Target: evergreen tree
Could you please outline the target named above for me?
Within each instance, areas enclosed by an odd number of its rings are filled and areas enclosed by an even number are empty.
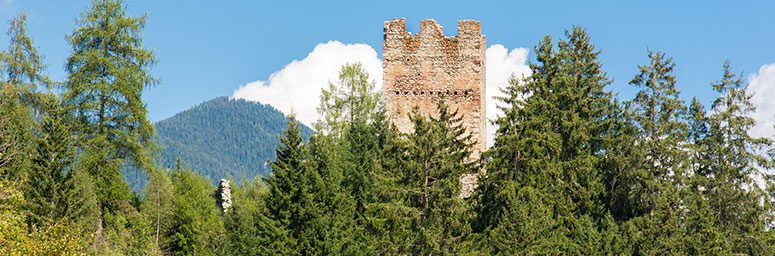
[[[261,182],[260,178],[257,178],[251,183],[244,182],[240,188],[232,188],[232,196],[233,204],[229,212],[225,215],[224,224],[228,237],[229,247],[228,251],[233,255],[288,255],[294,252],[289,235],[288,231],[269,215],[264,200],[268,191],[267,187]]]
[[[383,124],[380,95],[374,91],[376,82],[371,80],[360,63],[343,65],[340,71],[338,84],[329,83],[329,88],[322,91],[320,108],[318,108],[321,118],[315,126],[319,133],[313,137],[310,144],[312,159],[311,163],[323,179],[324,192],[318,196],[321,203],[326,205],[325,222],[336,223],[339,232],[330,232],[330,236],[337,237],[331,244],[334,249],[346,245],[344,250],[365,248],[370,244],[363,228],[366,222],[366,206],[375,200],[374,173],[379,167],[378,163],[380,144],[379,126]]]
[[[63,88],[66,102],[73,111],[80,122],[78,128],[85,144],[106,151],[106,160],[128,160],[136,166],[144,167],[150,164],[148,150],[152,147],[151,136],[154,130],[146,116],[147,111],[141,97],[143,90],[154,85],[156,81],[149,72],[150,67],[156,62],[153,52],[142,47],[141,32],[145,25],[146,16],[138,17],[131,17],[126,14],[126,7],[121,0],[95,0],[89,10],[81,15],[77,22],[78,27],[66,38],[73,48],[73,53],[67,60],[66,67],[68,79]]]
[[[37,226],[48,225],[62,218],[76,217],[70,213],[75,210],[71,204],[74,199],[72,178],[74,174],[72,170],[75,155],[73,142],[71,141],[72,131],[69,123],[71,119],[63,109],[58,99],[52,95],[48,95],[44,109],[46,114],[43,118],[40,130],[41,138],[38,138],[37,153],[33,160],[33,167],[30,171],[29,182],[24,191],[28,199],[27,203],[31,213],[29,220],[32,225]]]
[[[375,92],[375,81],[369,81],[369,75],[360,63],[343,65],[340,71],[338,84],[329,83],[329,90],[323,89],[321,96],[321,105],[318,110],[321,116],[315,127],[321,133],[333,142],[330,149],[336,152],[335,156],[339,158],[328,162],[336,166],[330,166],[341,170],[343,178],[341,188],[355,200],[357,219],[362,220],[365,202],[372,200],[373,193],[371,189],[372,179],[371,175],[374,171],[377,147],[379,147],[375,127],[383,123],[377,123],[377,118],[381,110],[381,99],[379,94]],[[318,136],[317,140],[322,142],[325,138]]]
[[[403,180],[398,181],[402,187],[404,199],[400,201],[407,211],[412,228],[411,245],[406,251],[416,254],[453,254],[459,250],[459,244],[470,232],[468,228],[468,206],[459,196],[461,187],[459,178],[461,174],[475,172],[474,164],[469,159],[472,153],[471,135],[467,133],[457,112],[449,110],[447,105],[442,100],[438,106],[438,117],[426,117],[416,109],[411,113],[410,118],[414,126],[414,132],[407,135],[407,165],[402,176]]]
[[[710,208],[708,194],[706,190],[710,165],[710,154],[707,154],[710,140],[708,136],[709,120],[704,108],[697,99],[693,98],[688,108],[687,116],[688,132],[686,142],[688,147],[687,152],[689,156],[686,171],[683,176],[686,186],[682,191],[681,198],[686,209],[685,216],[686,237],[683,243],[687,253],[693,255],[718,255],[731,254],[730,248],[724,247],[727,237],[722,236],[718,224],[715,210]]]
[[[6,82],[16,87],[16,92],[21,102],[33,105],[38,102],[34,94],[38,92],[39,87],[49,87],[51,83],[47,76],[43,74],[45,67],[43,63],[43,58],[38,52],[34,44],[34,40],[27,34],[26,19],[26,15],[23,11],[10,21],[10,26],[7,33],[10,40],[9,48],[3,53],[3,62],[2,64]]]
[[[554,50],[551,38],[547,36],[535,48],[538,64],[531,64],[532,75],[522,83],[513,79],[506,91],[506,96],[500,99],[503,103],[504,116],[495,121],[497,127],[495,144],[484,156],[487,160],[488,175],[480,184],[478,200],[476,231],[489,233],[487,240],[500,242],[483,247],[491,253],[517,252],[525,250],[539,254],[553,254],[562,252],[573,254],[596,254],[599,250],[609,248],[602,245],[599,231],[611,224],[602,199],[605,195],[603,171],[598,168],[604,163],[602,158],[607,137],[614,122],[610,116],[613,107],[610,93],[603,90],[610,83],[597,58],[598,53],[590,43],[585,30],[575,26],[571,31],[566,31],[567,40],[558,41],[558,49]],[[536,214],[549,213],[552,219],[539,222],[549,226],[528,226],[510,225],[525,219],[515,218],[526,212],[522,208],[536,209]],[[531,198],[522,193],[523,188],[531,192]],[[530,241],[530,237],[546,237],[546,239]],[[525,235],[514,237],[514,233]]]
[[[625,226],[634,254],[674,254],[679,253],[680,244],[686,232],[681,222],[682,215],[680,195],[683,182],[685,163],[687,157],[682,142],[686,141],[687,129],[683,116],[686,110],[675,87],[675,78],[672,74],[675,64],[662,53],[649,51],[648,55],[651,61],[649,65],[639,66],[639,72],[629,83],[639,89],[637,96],[629,103],[633,108],[632,118],[634,125],[638,128],[630,157],[633,163],[628,170],[623,173],[623,179],[616,191],[624,191],[627,202],[620,205],[619,218],[630,220]]]
[[[321,195],[325,192],[320,175],[315,168],[311,168],[307,160],[309,152],[301,137],[295,117],[291,116],[287,122],[288,128],[283,133],[276,151],[277,159],[270,162],[272,169],[272,175],[265,180],[268,187],[266,206],[271,217],[279,222],[282,227],[288,230],[291,239],[290,243],[296,246],[295,254],[319,254],[326,249],[322,243],[325,241],[326,236],[325,232],[335,232],[340,230],[324,230],[315,224],[324,224],[319,222],[327,214],[328,206],[319,202]]]
[[[337,84],[329,82],[329,89],[322,89],[321,98],[321,104],[318,108],[321,118],[315,125],[316,130],[321,133],[326,134],[332,134],[338,137],[342,136],[346,128],[350,125],[356,122],[360,122],[371,123],[378,112],[381,100],[380,95],[375,92],[376,81],[370,81],[369,75],[358,61],[357,63],[343,65],[339,73],[339,80]]]
[[[655,205],[651,197],[660,194],[663,185],[673,186],[665,183],[671,180],[671,176],[681,176],[685,156],[680,144],[685,141],[686,127],[682,116],[685,110],[682,102],[679,98],[679,93],[675,88],[675,77],[672,72],[675,65],[671,58],[667,58],[664,53],[648,51],[648,55],[651,60],[650,64],[646,66],[638,66],[640,72],[628,83],[637,87],[639,91],[631,103],[634,107],[635,112],[634,119],[636,125],[640,128],[637,143],[638,147],[644,151],[641,167],[633,171],[637,183],[633,184],[635,193],[631,197],[635,199],[633,213],[635,215],[652,212]]]
[[[728,61],[723,64],[723,79],[711,85],[720,95],[712,104],[713,111],[708,120],[709,126],[706,151],[708,162],[707,170],[700,173],[706,181],[702,186],[709,201],[708,205],[716,215],[716,220],[719,230],[726,241],[721,248],[729,248],[734,253],[741,253],[755,255],[771,253],[773,249],[765,245],[762,239],[765,229],[766,208],[760,203],[769,201],[764,192],[756,183],[753,178],[761,174],[759,168],[768,166],[767,159],[757,153],[773,144],[768,138],[754,138],[747,133],[756,122],[750,115],[755,111],[755,107],[750,101],[751,95],[746,92],[744,81],[730,71],[730,66]]]
[[[69,203],[71,207],[70,218],[76,223],[83,228],[84,234],[81,235],[88,241],[92,241],[93,235],[100,228],[101,212],[98,201],[96,189],[92,177],[80,168],[74,168],[71,172],[73,173],[70,181],[72,189],[71,194],[67,196],[72,200]]]

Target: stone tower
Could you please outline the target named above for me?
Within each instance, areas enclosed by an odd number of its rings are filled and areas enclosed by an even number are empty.
[[[437,105],[440,98],[444,97],[451,110],[457,110],[467,130],[472,134],[474,155],[476,157],[486,149],[485,76],[485,55],[486,43],[485,36],[481,34],[481,22],[469,20],[458,21],[458,35],[450,38],[444,35],[443,28],[431,19],[420,21],[420,32],[414,35],[406,31],[406,22],[403,18],[384,22],[383,65],[383,86],[382,91],[387,113],[401,132],[411,132],[413,128],[408,116],[414,106],[418,106],[422,113],[437,115]],[[476,182],[476,173],[462,176],[463,196],[468,196]]]

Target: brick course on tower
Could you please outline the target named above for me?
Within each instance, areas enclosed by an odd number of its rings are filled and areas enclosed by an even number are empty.
[[[453,111],[457,110],[467,131],[472,134],[474,158],[486,149],[485,76],[485,55],[486,43],[485,36],[481,34],[481,26],[479,21],[465,20],[458,22],[458,34],[454,37],[448,37],[443,34],[443,28],[432,19],[423,20],[420,24],[420,32],[414,35],[406,31],[406,22],[403,18],[384,22],[383,65],[383,86],[382,90],[387,113],[400,131],[408,133],[414,131],[408,116],[414,106],[418,106],[421,113],[437,115],[437,104],[442,96]],[[476,181],[476,173],[462,176],[463,190],[462,196],[468,196]]]

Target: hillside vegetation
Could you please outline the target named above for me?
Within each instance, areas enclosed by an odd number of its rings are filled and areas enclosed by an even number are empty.
[[[217,97],[154,124],[156,128],[155,141],[160,148],[155,161],[163,168],[174,169],[178,156],[186,167],[192,169],[195,173],[208,178],[214,185],[220,178],[231,177],[238,182],[258,176],[265,176],[272,170],[267,162],[275,158],[275,148],[279,141],[279,136],[286,127],[286,116],[272,106],[240,99],[230,99],[226,97]],[[128,167],[123,174],[133,191],[141,191],[146,181],[145,175]],[[300,123],[300,131],[306,139],[312,134],[312,130]]]
[[[634,98],[618,100],[608,87],[612,83],[586,30],[573,25],[559,40],[547,36],[537,42],[529,78],[511,80],[497,100],[504,114],[495,119],[495,144],[474,161],[470,136],[458,112],[439,99],[436,115],[425,115],[416,110],[408,113],[413,129],[406,133],[398,131],[385,114],[376,85],[358,62],[340,68],[339,78],[322,91],[316,133],[312,135],[291,116],[287,119],[266,105],[218,98],[159,123],[157,140],[142,99],[143,91],[159,82],[150,70],[156,60],[154,52],[141,45],[146,16],[132,17],[121,0],[95,0],[77,20],[74,31],[66,37],[72,49],[66,64],[67,80],[54,84],[45,75],[41,58],[26,31],[24,14],[12,19],[8,34],[12,41],[0,57],[0,255],[775,255],[775,177],[763,171],[773,168],[773,139],[750,136],[754,107],[746,83],[728,62],[719,63],[718,77],[708,88],[718,96],[709,107],[679,97],[673,59],[661,52],[647,51],[641,65],[632,67],[634,76],[627,81],[638,91]],[[212,181],[230,175],[247,178],[231,184],[231,207],[222,211],[217,205]],[[132,191],[119,172],[128,165],[149,174],[148,185],[139,193]],[[460,198],[460,174],[487,170],[470,198]],[[169,153],[152,154],[160,143]],[[258,175],[271,169],[272,175]]]

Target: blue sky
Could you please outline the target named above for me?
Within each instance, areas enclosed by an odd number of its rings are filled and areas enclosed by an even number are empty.
[[[408,31],[419,32],[419,20],[433,18],[443,26],[447,36],[455,36],[457,20],[471,19],[480,20],[489,46],[501,45],[508,51],[521,48],[528,48],[527,60],[535,60],[531,48],[546,34],[560,39],[564,30],[576,24],[585,27],[597,49],[603,50],[600,56],[604,68],[615,82],[608,88],[620,94],[621,99],[630,99],[634,91],[627,83],[635,74],[638,65],[647,64],[646,47],[667,53],[676,63],[677,86],[686,100],[696,95],[707,106],[716,95],[709,85],[720,77],[723,60],[729,59],[735,72],[744,72],[746,78],[754,78],[762,95],[775,93],[775,65],[768,69],[767,64],[775,63],[775,1],[601,1],[593,3],[589,1],[510,1],[506,2],[466,1],[321,1],[306,2],[283,1],[127,1],[130,15],[149,14],[144,35],[144,44],[155,51],[160,63],[152,71],[162,81],[157,87],[147,90],[144,95],[152,121],[158,121],[216,96],[233,96],[241,86],[259,81],[266,86],[271,82],[270,76],[281,71],[295,60],[303,62],[317,46],[331,45],[330,41],[337,41],[349,46],[364,44],[375,50],[377,62],[381,57],[383,21],[406,17]],[[28,29],[46,60],[51,77],[58,80],[65,79],[63,65],[71,50],[63,38],[73,30],[75,17],[87,7],[90,1],[0,0],[0,20],[6,21],[24,9],[28,14]],[[0,47],[4,48],[8,39],[4,33],[0,38]],[[5,21],[1,27],[4,32],[8,26]],[[772,117],[774,106],[766,113]],[[488,72],[490,58],[488,50]]]

